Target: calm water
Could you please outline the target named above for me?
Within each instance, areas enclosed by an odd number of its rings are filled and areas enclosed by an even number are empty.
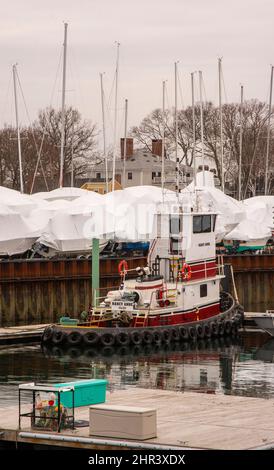
[[[269,398],[274,398],[274,339],[270,340],[264,335],[250,333],[233,340],[227,338],[211,341],[201,341],[196,344],[182,344],[167,347],[163,350],[155,347],[137,348],[129,349],[124,347],[119,350],[105,347],[100,353],[94,349],[81,350],[74,348],[64,350],[59,347],[45,348],[38,346],[28,346],[17,348],[0,349],[0,406],[13,404],[17,403],[18,384],[33,381],[41,383],[57,383],[86,378],[106,378],[109,382],[109,390],[125,388],[126,386],[164,389],[180,391],[196,391],[208,393],[240,395]]]

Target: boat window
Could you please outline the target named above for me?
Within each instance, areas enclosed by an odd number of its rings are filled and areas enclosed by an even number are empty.
[[[202,232],[205,233],[211,232],[211,216],[209,215],[205,215],[203,216],[202,217]]]
[[[181,254],[181,244],[179,239],[177,238],[171,238],[170,241],[170,254],[177,255]]]
[[[193,233],[201,233],[202,229],[202,216],[194,216],[193,219]]]
[[[194,216],[193,219],[193,233],[207,233],[211,232],[211,215],[200,215],[198,216]]]
[[[207,284],[201,284],[200,287],[200,297],[207,297]]]
[[[173,235],[179,235],[181,231],[181,221],[179,216],[177,215],[171,215],[170,218],[170,234]]]
[[[212,218],[212,231],[215,232],[216,220],[217,216],[215,215],[213,215]]]

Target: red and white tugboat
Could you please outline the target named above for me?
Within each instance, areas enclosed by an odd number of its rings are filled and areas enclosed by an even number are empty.
[[[158,213],[155,219],[155,238],[151,241],[147,267],[136,268],[136,279],[127,279],[127,261],[120,262],[121,286],[116,290],[110,291],[98,307],[91,309],[86,323],[79,321],[73,327],[70,321],[49,327],[45,330],[42,341],[57,344],[66,343],[70,345],[77,345],[81,344],[111,346],[116,345],[163,343],[224,335],[235,334],[243,319],[243,309],[232,295],[221,290],[221,281],[225,278],[223,264],[216,261],[215,230],[216,213],[187,211],[180,213]]]

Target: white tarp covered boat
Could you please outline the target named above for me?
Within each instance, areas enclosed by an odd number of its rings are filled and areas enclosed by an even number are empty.
[[[13,211],[8,207],[6,205],[0,204],[0,256],[11,256],[16,254],[23,253],[30,249],[35,241],[38,236],[33,232],[32,227],[29,226],[24,218],[18,213]]]
[[[229,233],[224,238],[225,242],[224,243],[227,248],[231,249],[232,247],[237,245],[237,252],[254,251],[263,249],[272,235],[271,224],[271,213],[267,204],[263,197],[258,197],[243,201],[243,205],[245,209],[245,218]],[[234,243],[238,241],[238,244]]]
[[[39,199],[40,199],[48,201],[53,201],[61,199],[72,201],[82,196],[86,195],[89,191],[79,188],[71,187],[63,187],[47,192],[43,192],[35,193],[32,198]]]

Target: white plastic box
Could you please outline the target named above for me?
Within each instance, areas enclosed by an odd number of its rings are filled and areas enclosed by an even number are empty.
[[[95,436],[113,437],[118,438],[138,440],[144,440],[153,438],[157,436],[156,411],[157,410],[140,407],[134,407],[102,404],[90,406],[90,435]]]

